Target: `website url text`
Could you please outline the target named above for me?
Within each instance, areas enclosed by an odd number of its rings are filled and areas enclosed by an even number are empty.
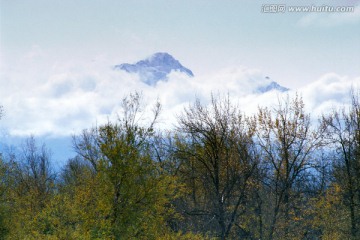
[[[321,13],[325,12],[333,13],[331,12],[343,13],[354,12],[354,6],[330,6],[326,5],[318,6],[313,5],[309,6],[287,6],[284,4],[263,4],[261,10],[264,13],[281,13],[290,12],[294,13],[311,12],[316,12]]]

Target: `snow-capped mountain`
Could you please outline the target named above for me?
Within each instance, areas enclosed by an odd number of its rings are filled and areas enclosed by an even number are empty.
[[[125,71],[129,73],[135,73],[139,75],[141,81],[151,86],[155,86],[158,81],[168,81],[168,75],[173,71],[177,71],[183,73],[189,77],[193,77],[194,75],[191,70],[185,67],[177,60],[169,54],[164,52],[159,52],[152,55],[148,58],[137,62],[133,64],[125,63],[113,66],[115,70],[121,70]],[[280,85],[276,82],[271,80],[268,76],[255,83],[251,81],[254,79],[249,79],[245,80],[251,82],[244,82],[244,86],[247,85],[252,85],[252,93],[263,93],[275,90],[282,92],[288,91],[289,89]]]
[[[144,60],[139,61],[134,64],[125,63],[118,65],[114,66],[114,69],[119,70],[123,70],[130,73],[135,73],[139,74],[141,80],[150,86],[154,86],[157,82],[161,80],[166,81],[167,79],[167,75],[172,71],[178,71],[184,73],[192,78],[194,76],[191,70],[185,67],[177,60],[168,53],[163,53],[159,52],[154,54],[148,58]]]
[[[257,92],[262,93],[268,92],[274,90],[280,91],[281,92],[285,92],[289,90],[289,88],[284,87],[280,85],[276,82],[275,81],[271,81],[270,83],[264,86],[261,86],[257,88]],[[270,80],[270,78],[268,77],[265,78],[268,80]]]

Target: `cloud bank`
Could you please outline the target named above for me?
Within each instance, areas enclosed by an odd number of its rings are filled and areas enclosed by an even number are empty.
[[[154,86],[149,86],[142,82],[136,74],[130,74],[123,71],[114,71],[111,66],[117,63],[99,60],[85,63],[48,61],[38,51],[19,62],[23,64],[2,65],[1,77],[0,104],[4,107],[5,115],[1,121],[1,127],[11,135],[20,137],[32,134],[42,136],[51,136],[60,137],[75,134],[82,130],[115,118],[121,113],[121,100],[131,92],[137,91],[142,92],[145,102],[151,105],[159,99],[163,106],[163,110],[160,120],[160,124],[166,127],[171,127],[176,121],[176,116],[180,114],[184,107],[198,98],[205,103],[209,102],[211,94],[229,94],[230,98],[246,113],[251,114],[257,111],[258,106],[271,106],[277,104],[279,98],[284,98],[287,94],[292,95],[297,92],[303,96],[307,108],[313,115],[317,115],[349,102],[349,94],[351,87],[359,88],[360,77],[351,78],[333,73],[326,74],[318,79],[300,89],[295,89],[285,93],[273,91],[262,94],[256,92],[257,87],[266,85],[273,79],[268,79],[265,74],[259,70],[242,67],[236,67],[225,69],[215,74],[191,77],[178,72],[172,72],[169,76],[167,81],[160,81]]]

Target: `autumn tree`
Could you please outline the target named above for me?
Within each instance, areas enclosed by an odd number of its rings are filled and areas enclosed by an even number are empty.
[[[306,230],[302,231],[296,227],[296,223],[301,219],[301,205],[295,203],[296,197],[299,201],[299,192],[295,191],[295,186],[298,182],[301,185],[305,184],[306,180],[305,176],[314,163],[313,152],[321,145],[321,132],[311,129],[310,115],[305,113],[304,108],[304,104],[301,98],[297,96],[294,99],[279,103],[278,107],[270,109],[268,108],[260,108],[255,121],[253,123],[256,129],[257,139],[257,143],[261,151],[262,164],[262,168],[266,170],[266,175],[263,181],[265,188],[265,197],[269,203],[267,208],[272,210],[267,213],[268,217],[267,222],[269,227],[268,234],[268,239],[289,239],[293,234],[300,236],[306,233]]]
[[[9,218],[8,212],[9,208],[9,207],[6,200],[7,186],[7,175],[8,167],[6,163],[4,161],[1,152],[0,155],[0,239],[5,239],[6,236],[8,232],[8,226],[6,226],[6,219]],[[0,119],[2,118],[3,110],[2,111],[2,106],[0,106]]]
[[[167,217],[171,217],[173,211],[169,199],[174,197],[174,179],[170,176],[162,173],[160,164],[150,155],[151,140],[154,133],[154,126],[160,112],[160,103],[154,107],[152,119],[146,127],[142,126],[143,108],[140,95],[136,93],[123,99],[123,112],[116,123],[108,123],[82,135],[74,140],[75,148],[80,156],[89,161],[95,172],[96,185],[102,186],[102,192],[96,197],[95,201],[100,201],[104,211],[100,216],[106,220],[107,227],[112,231],[106,236],[117,239],[142,238],[155,239],[165,234],[169,230],[166,224]]]
[[[179,117],[176,155],[179,160],[178,165],[180,178],[186,186],[188,193],[182,206],[188,223],[188,230],[205,232],[209,232],[222,239],[226,239],[237,236],[245,236],[250,234],[244,223],[240,220],[244,211],[244,207],[249,189],[254,187],[252,177],[255,171],[257,164],[252,137],[254,133],[245,125],[245,117],[240,113],[238,108],[231,104],[229,98],[217,98],[212,96],[210,107],[205,106],[198,100],[192,105],[185,109],[183,114]]]
[[[10,213],[9,205],[7,199],[7,192],[9,191],[7,181],[8,167],[7,165],[2,158],[2,156],[0,153],[0,239],[5,239],[5,238],[9,231],[9,225],[7,224],[8,220],[10,218],[9,211]]]
[[[353,239],[357,239],[360,235],[360,182],[359,178],[360,174],[360,107],[359,96],[353,91],[351,94],[351,105],[349,109],[343,108],[339,110],[334,110],[331,114],[323,116],[323,123],[326,128],[326,138],[329,142],[331,148],[336,149],[333,153],[334,169],[334,176],[336,180],[336,183],[340,185],[341,190],[345,206],[347,207],[349,215],[349,234]]]
[[[40,217],[41,213],[54,194],[54,186],[55,176],[50,163],[50,159],[51,155],[48,148],[45,145],[39,146],[36,142],[34,137],[30,137],[25,142],[22,148],[18,154],[12,154],[10,159],[7,162],[6,182],[7,186],[6,199],[10,205],[10,210],[11,218],[9,219],[10,229],[9,235],[16,238],[24,238],[28,237],[37,238],[43,234],[47,234],[50,230],[48,224]]]

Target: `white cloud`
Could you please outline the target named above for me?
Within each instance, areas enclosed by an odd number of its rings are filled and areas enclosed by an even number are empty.
[[[0,123],[11,135],[24,136],[31,134],[40,135],[66,136],[114,118],[120,113],[120,106],[122,98],[131,92],[137,91],[142,92],[146,103],[151,105],[158,98],[163,105],[163,112],[160,119],[163,126],[171,127],[177,115],[191,102],[197,97],[205,103],[209,102],[211,93],[218,94],[229,94],[230,98],[246,113],[256,113],[258,105],[265,105],[270,106],[276,104],[279,98],[283,98],[282,94],[275,91],[259,94],[253,91],[258,87],[266,85],[270,82],[260,70],[238,67],[225,69],[215,74],[190,78],[178,72],[172,72],[167,82],[161,81],[154,87],[149,86],[140,81],[136,75],[126,73],[122,71],[114,71],[108,61],[97,61],[89,63],[69,63],[49,62],[46,57],[42,61],[29,59],[26,65],[13,65],[12,67],[4,68],[1,74],[0,104],[5,107],[5,115]],[[298,90],[304,99],[309,111],[319,114],[333,106],[347,102],[350,88],[360,82],[360,78],[351,79],[333,74],[328,74],[310,84]],[[289,91],[290,96],[296,91]]]
[[[325,112],[329,111],[333,108],[337,108],[350,103],[350,97],[349,95],[352,88],[356,89],[360,89],[360,77],[350,78],[346,76],[340,76],[334,73],[326,74],[319,79],[298,90],[302,94],[306,104],[307,104],[308,108],[314,115],[318,115]]]

